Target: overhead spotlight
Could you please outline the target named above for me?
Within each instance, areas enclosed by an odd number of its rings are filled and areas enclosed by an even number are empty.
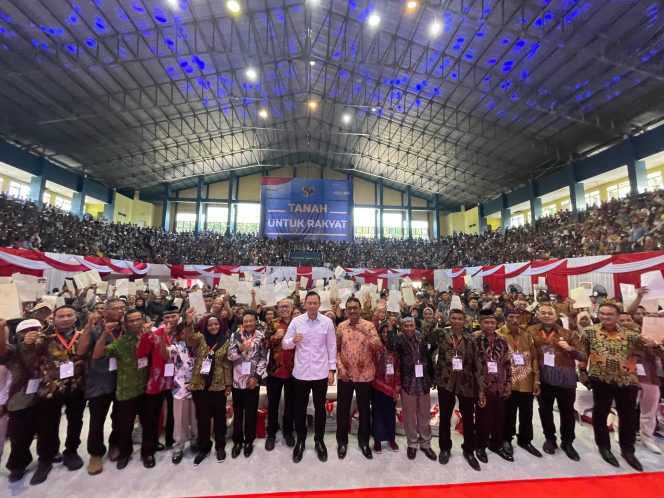
[[[261,109],[258,114],[259,114],[259,117],[263,118],[261,119],[266,119],[268,117],[268,113],[266,109]]]
[[[308,105],[310,110],[312,110],[312,111],[316,109],[318,104],[316,100],[309,100]]]
[[[241,9],[240,6],[239,2],[236,0],[229,0],[225,3],[228,9],[231,13],[235,14],[239,13]]]
[[[374,27],[378,26],[380,22],[380,17],[377,13],[373,13],[371,14],[370,14],[367,20],[369,26]]]
[[[436,18],[432,21],[432,22],[429,27],[429,32],[431,36],[436,36],[442,32],[443,28],[443,26],[441,22]]]
[[[418,7],[418,2],[414,0],[409,0],[406,4],[407,9],[412,10]]]
[[[376,107],[372,107],[371,110],[371,112],[376,112],[377,110],[377,108]]]
[[[316,64],[317,63],[313,60],[310,60],[309,62],[310,66],[315,66]]]
[[[351,113],[344,113],[342,116],[342,121],[344,124],[348,124],[350,123],[352,118],[350,114]]]
[[[178,8],[178,0],[167,0],[167,2],[171,8],[175,9]]]
[[[246,70],[246,75],[248,79],[252,81],[256,80],[257,76],[257,73],[255,69],[251,68],[250,68]]]

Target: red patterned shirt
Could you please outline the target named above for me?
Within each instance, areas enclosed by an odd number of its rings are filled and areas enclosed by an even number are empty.
[[[146,394],[157,394],[163,391],[172,389],[174,376],[165,377],[164,372],[167,361],[161,355],[159,351],[159,345],[162,340],[167,340],[170,346],[170,337],[164,337],[166,329],[162,326],[155,331],[141,335],[136,351],[136,355],[140,364],[141,358],[147,358],[149,365],[149,375],[145,390]]]
[[[356,325],[351,325],[350,321],[346,320],[340,323],[337,329],[337,364],[339,379],[343,381],[364,382],[372,382],[376,376],[375,359],[383,349],[382,343],[372,322],[360,318]]]

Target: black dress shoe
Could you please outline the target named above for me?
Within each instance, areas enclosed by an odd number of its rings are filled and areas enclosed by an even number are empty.
[[[602,457],[606,462],[615,467],[619,467],[619,463],[609,448],[599,448],[599,452]]]
[[[407,456],[409,460],[413,460],[416,458],[417,450],[416,448],[407,447]]]
[[[621,455],[627,462],[631,467],[640,472],[644,471],[643,470],[643,467],[639,460],[636,458],[634,453],[631,453],[621,452]]]
[[[244,451],[243,453],[245,458],[246,458],[250,457],[253,451],[253,443],[246,443],[244,447]]]
[[[555,440],[550,440],[548,439],[544,442],[543,447],[543,451],[548,454],[554,454],[557,448],[557,444]]]
[[[156,463],[155,459],[153,455],[150,455],[143,458],[143,466],[146,468],[154,468],[156,464]]]
[[[163,451],[166,449],[165,445],[161,443],[158,443],[156,447],[156,451],[158,452]]]
[[[223,449],[216,450],[216,454],[217,462],[220,463],[224,462],[226,458],[226,453],[225,448],[221,448]]]
[[[14,483],[22,479],[24,475],[24,471],[12,471],[9,476],[8,478],[8,482],[10,483]]]
[[[292,459],[294,463],[298,463],[302,460],[305,447],[305,445],[304,441],[298,441],[295,445],[293,452]]]
[[[429,447],[430,448],[420,448],[423,453],[431,460],[435,461],[437,458],[437,457],[434,451]]]
[[[510,441],[504,441],[503,445],[502,447],[505,452],[509,454],[513,454],[513,447]]]
[[[495,450],[490,448],[490,452],[491,451],[507,461],[511,462],[515,461],[512,455],[506,452],[505,452],[503,448],[500,448]]]
[[[572,444],[573,443],[566,442],[562,442],[561,444],[561,448],[563,451],[567,456],[569,458],[574,461],[579,461],[580,457],[576,450],[574,448]]]
[[[265,443],[265,450],[269,452],[273,450],[275,446],[275,437],[273,436],[267,436]]]
[[[70,453],[63,453],[63,464],[68,470],[73,471],[77,470],[83,467],[84,463],[80,456],[79,456],[77,452]]]
[[[450,452],[447,450],[441,450],[441,451],[438,458],[439,463],[443,464],[444,465],[448,463],[449,461],[450,456]]]
[[[209,452],[199,452],[195,457],[193,463],[194,466],[198,466],[207,456]]]
[[[53,466],[49,463],[40,462],[38,466],[31,479],[30,484],[33,485],[37,485],[43,483],[47,478]]]
[[[182,462],[183,454],[182,452],[176,452],[178,453],[174,453],[172,457],[172,463],[176,465]]]
[[[318,458],[321,462],[326,462],[328,457],[327,450],[325,445],[323,441],[316,441],[315,444],[315,448]]]
[[[233,447],[231,453],[232,458],[234,459],[238,457],[242,450],[242,444],[237,443],[233,445]]]
[[[339,444],[337,450],[337,454],[339,459],[344,459],[347,453],[347,445],[343,444]]]
[[[365,458],[371,460],[372,458],[372,453],[370,448],[369,445],[361,445],[360,448],[362,453]]]
[[[480,448],[476,450],[475,451],[475,455],[477,459],[478,460],[483,463],[488,463],[488,459],[485,448]]]
[[[479,471],[481,470],[479,463],[476,458],[473,452],[468,452],[464,451],[463,454],[464,457],[468,463],[474,470]]]
[[[284,433],[283,436],[287,446],[290,447],[294,447],[295,445],[295,439],[292,433]]]
[[[116,469],[121,470],[125,468],[128,464],[128,463],[131,458],[131,456],[127,456],[125,457],[118,457],[117,461],[116,462]]]
[[[63,455],[62,454],[58,452],[53,458],[52,461],[52,463],[62,463],[63,459]]]
[[[520,447],[528,452],[533,456],[541,458],[542,456],[541,452],[535,448],[532,444],[533,443],[517,443],[519,447]],[[502,448],[505,449],[505,447]]]

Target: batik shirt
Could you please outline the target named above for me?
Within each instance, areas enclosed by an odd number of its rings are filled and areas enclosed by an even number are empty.
[[[393,330],[388,333],[387,346],[388,351],[392,351],[398,354],[401,371],[401,387],[407,394],[414,395],[421,395],[430,393],[431,384],[431,380],[433,373],[433,366],[428,348],[419,331],[416,331],[415,337],[411,339],[404,335],[397,335],[396,330]],[[416,372],[420,369],[416,366],[421,364],[422,370],[422,376],[418,377]]]
[[[105,346],[104,352],[106,356],[116,358],[117,364],[117,381],[115,394],[118,401],[123,401],[134,398],[144,393],[150,367],[146,364],[143,368],[139,368],[136,355],[136,351],[139,340],[137,336],[126,333],[115,341]]]
[[[508,397],[511,393],[511,388],[512,368],[510,351],[507,342],[497,334],[494,334],[494,340],[490,341],[487,335],[482,332],[477,332],[473,336],[477,345],[478,352],[482,359],[483,368],[484,390],[485,393],[504,398]],[[495,364],[495,371],[491,364]]]
[[[174,399],[186,399],[191,398],[191,392],[188,387],[193,375],[194,360],[194,356],[184,340],[179,337],[175,337],[168,348],[170,355],[170,360],[174,367],[174,377],[173,375],[174,384],[172,392]]]
[[[353,326],[348,319],[340,323],[337,329],[337,365],[340,380],[356,382],[372,382],[376,376],[375,363],[375,357],[383,348],[381,341],[372,322],[361,319]],[[347,378],[342,378],[344,373]]]
[[[257,380],[257,385],[259,385],[267,366],[267,350],[264,345],[265,331],[265,324],[259,321],[254,334],[248,334],[243,331],[237,331],[229,336],[229,341],[228,358],[233,364],[233,387],[237,389],[246,389],[249,379],[253,377]],[[244,343],[249,345],[248,349],[241,351],[239,346]]]

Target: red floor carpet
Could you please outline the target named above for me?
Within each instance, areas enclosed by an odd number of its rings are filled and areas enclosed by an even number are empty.
[[[392,498],[403,497],[438,498],[445,496],[476,498],[496,498],[500,497],[513,498],[551,498],[555,497],[566,498],[602,498],[606,497],[639,498],[661,497],[664,493],[664,472],[594,477],[585,477],[492,482],[482,483],[450,484],[446,485],[401,487],[307,492],[283,492],[263,494],[249,494],[244,496],[271,498],[302,498],[306,497],[327,498],[342,496],[346,498]]]

